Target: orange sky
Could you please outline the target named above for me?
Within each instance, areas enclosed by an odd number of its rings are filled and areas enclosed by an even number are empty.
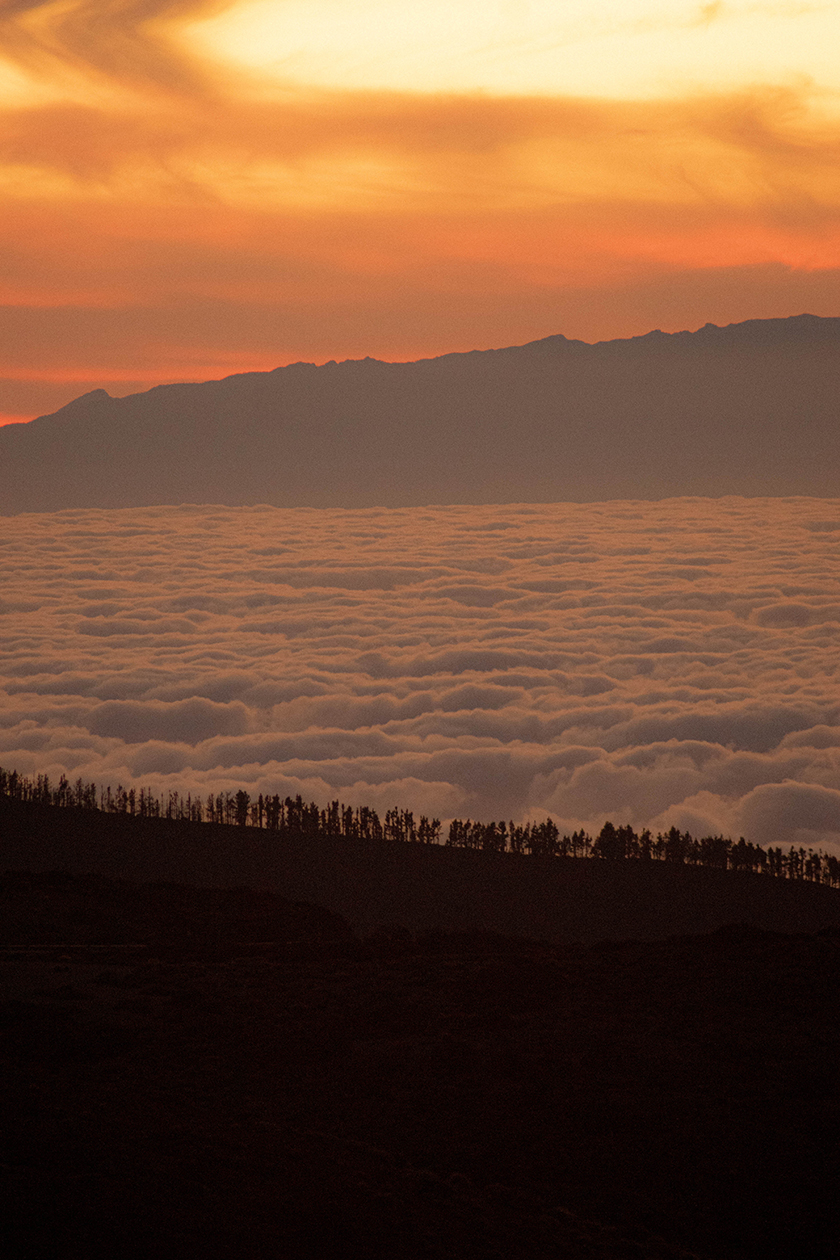
[[[373,356],[397,359],[520,342],[558,332],[588,340],[796,313],[840,314],[840,17],[836,3],[685,3],[681,0],[585,0],[572,7],[531,0],[432,0],[421,8],[387,0],[112,0],[19,0],[0,4],[0,285],[0,414],[13,419],[48,411],[99,385],[118,395],[165,381],[206,378],[293,361]]]

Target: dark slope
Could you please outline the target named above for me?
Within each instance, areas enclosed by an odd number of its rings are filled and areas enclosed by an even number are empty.
[[[769,320],[587,345],[558,336],[514,348],[452,355],[403,365],[364,360],[317,366],[302,364],[200,384],[164,386],[120,400],[96,390],[50,416],[0,430],[0,512],[200,502],[338,506],[657,498],[679,495],[835,495],[840,484],[840,320],[803,315],[785,320]]]
[[[284,836],[260,829],[147,820],[0,800],[0,869],[39,872],[57,870],[144,881],[165,880],[211,888],[243,886],[272,890],[286,898],[314,903],[343,918],[357,931],[366,932],[396,924],[411,931],[485,931],[538,938],[584,941],[666,938],[671,935],[707,931],[738,921],[761,929],[792,932],[840,928],[840,892],[827,887],[757,875],[650,862],[525,857],[402,843]]]
[[[300,946],[345,943],[354,937],[345,921],[320,907],[288,900],[275,893],[245,888],[209,889],[164,882],[144,883],[88,875],[74,876],[65,871],[44,872],[6,871],[0,874],[0,950],[22,948],[33,956],[51,950],[117,949],[129,953],[142,946],[172,950],[197,949],[204,951],[269,941]]]
[[[785,936],[741,928],[662,942],[583,947],[475,937],[353,941],[303,907],[282,908],[278,944],[250,944],[255,902],[239,895],[240,935],[206,937],[208,897],[187,889],[136,889],[101,881],[33,876],[0,881],[30,938],[75,925],[80,907],[133,909],[134,931],[144,919],[151,946],[0,947],[0,1177],[2,1254],[10,1260],[321,1260],[812,1260],[835,1260],[838,1229],[838,973],[840,934]]]

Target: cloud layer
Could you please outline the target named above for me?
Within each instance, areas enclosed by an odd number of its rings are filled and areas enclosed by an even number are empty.
[[[563,829],[613,822],[748,835],[755,842],[840,845],[840,584],[837,560],[840,502],[823,500],[674,499],[669,501],[356,511],[195,506],[24,515],[5,519],[0,554],[0,763],[23,771],[206,793],[236,787],[388,808],[395,804],[440,816],[513,817],[552,815]]]

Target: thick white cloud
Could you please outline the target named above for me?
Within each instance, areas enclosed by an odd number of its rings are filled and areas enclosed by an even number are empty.
[[[25,515],[1,520],[0,545],[0,762],[24,771],[205,793],[238,786],[426,812],[486,818],[553,815],[561,826],[597,828],[606,820],[744,834],[759,842],[840,844],[840,502],[821,500],[684,500],[357,511],[196,506]]]

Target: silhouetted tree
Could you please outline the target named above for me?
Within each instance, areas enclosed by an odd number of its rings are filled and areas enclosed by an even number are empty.
[[[68,809],[97,810],[134,817],[267,828],[280,836],[297,834],[375,841],[384,839],[405,843],[440,844],[441,820],[421,815],[417,823],[412,812],[396,806],[386,813],[384,827],[375,810],[367,806],[349,807],[334,799],[325,809],[300,797],[259,796],[253,802],[245,789],[209,794],[205,804],[201,797],[170,790],[164,801],[149,788],[131,789],[86,783],[79,777],[72,786],[63,774],[54,787],[46,774],[30,778],[0,767],[0,799]],[[528,854],[543,858],[598,858],[611,861],[628,860],[663,861],[758,873],[840,887],[840,858],[817,850],[793,846],[786,852],[777,846],[766,849],[741,837],[736,841],[718,834],[697,839],[675,827],[653,838],[648,829],[637,835],[629,823],[618,827],[608,820],[594,840],[583,830],[561,836],[553,819],[522,823],[451,819],[445,845],[495,853]]]

